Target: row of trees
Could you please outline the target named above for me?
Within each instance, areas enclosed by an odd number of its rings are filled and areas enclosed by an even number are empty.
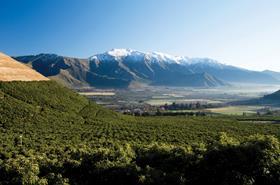
[[[213,108],[221,106],[222,105],[216,104],[209,104],[206,102],[198,102],[182,103],[178,103],[174,102],[171,104],[166,104],[160,107],[163,108],[166,110],[191,110],[202,109]]]

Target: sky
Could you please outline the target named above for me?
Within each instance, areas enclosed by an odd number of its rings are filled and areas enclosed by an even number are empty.
[[[275,0],[0,0],[0,51],[13,56],[44,53],[55,53],[60,55],[84,58],[116,48],[128,48],[146,52],[157,51],[174,55],[193,57],[205,57],[215,59],[222,63],[228,64],[255,70],[261,70],[268,69],[280,72],[280,0]]]

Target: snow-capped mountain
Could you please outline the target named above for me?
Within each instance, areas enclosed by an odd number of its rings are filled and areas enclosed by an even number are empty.
[[[149,61],[150,63],[154,62],[159,63],[177,64],[184,65],[189,65],[200,64],[202,63],[206,65],[218,67],[222,67],[225,66],[225,65],[218,62],[218,61],[207,58],[190,58],[183,56],[175,56],[159,52],[141,52],[136,50],[128,49],[113,49],[104,53],[95,55],[89,58],[91,60],[103,60],[101,61],[112,60],[118,61],[120,60],[129,59],[134,62],[140,62],[144,60]]]
[[[223,86],[232,82],[253,83],[280,83],[277,79],[268,74],[261,72],[252,71],[240,68],[219,63],[220,62],[207,58],[190,58],[182,56],[174,56],[158,52],[142,52],[130,49],[114,49],[100,54],[93,55],[87,59],[80,59],[60,56],[52,54],[44,54],[27,56],[15,57],[18,61],[31,64],[35,70],[44,75],[74,87],[88,85],[98,87],[128,87],[132,82],[143,83],[151,85],[180,86],[205,87]]]
[[[148,52],[146,53],[130,49],[113,49],[109,51],[104,53],[95,55],[89,58],[91,60],[100,60],[104,61],[113,60],[117,61],[121,60],[128,59],[134,62],[142,62],[143,60],[147,61],[151,63],[153,62],[162,63],[170,63],[182,64],[180,63],[184,61],[183,60],[187,61],[187,58],[179,57],[174,56],[158,52]]]
[[[129,80],[130,81],[135,81],[148,83],[154,85],[162,85],[185,86],[220,86],[225,85],[225,83],[213,76],[204,72],[196,73],[193,72],[186,67],[191,61],[186,57],[182,57],[174,56],[158,52],[149,52],[145,53],[134,50],[128,49],[114,49],[109,51],[102,54],[98,54],[93,56],[88,59],[91,65],[91,69],[100,75]]]

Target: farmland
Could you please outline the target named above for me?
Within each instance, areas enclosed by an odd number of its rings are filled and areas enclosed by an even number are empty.
[[[134,184],[138,185],[159,184],[222,184],[223,178],[229,178],[228,182],[235,184],[245,184],[251,180],[260,184],[274,185],[279,183],[280,151],[279,152],[280,124],[269,122],[264,124],[257,122],[270,120],[279,121],[278,117],[271,117],[207,116],[137,117],[123,115],[106,109],[69,90],[51,81],[49,82],[26,82],[0,83],[0,93],[2,97],[0,103],[0,142],[0,184],[118,184]]]
[[[231,115],[236,115],[251,114],[255,114],[260,110],[264,108],[263,106],[225,106],[227,107],[216,108],[206,109],[214,113],[224,114]]]
[[[142,111],[151,111],[153,112],[160,107],[166,104],[170,105],[174,103],[179,104],[194,104],[199,103],[203,105],[208,105],[209,108],[185,110],[181,109],[176,111],[183,112],[195,112],[200,111],[207,112],[211,112],[215,114],[236,115],[242,115],[243,113],[250,114],[254,114],[270,107],[258,106],[245,106],[231,105],[231,102],[250,99],[259,97],[277,90],[280,86],[270,86],[254,85],[248,90],[247,86],[231,86],[230,87],[205,89],[201,88],[157,87],[143,87],[135,89],[117,90],[111,92],[99,90],[94,90],[91,92],[85,92],[81,91],[80,94],[84,95],[98,103],[106,107],[120,112],[126,109],[146,109]]]

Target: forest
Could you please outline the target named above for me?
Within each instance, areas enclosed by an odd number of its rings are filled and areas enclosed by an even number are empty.
[[[280,185],[280,124],[251,122],[251,120],[278,120],[278,117],[254,117],[222,116],[173,116],[135,117],[121,114],[105,109],[84,97],[52,81],[43,82],[0,82],[0,185],[9,184],[71,184],[154,185],[158,184],[167,185],[198,185],[202,184],[217,185]]]

